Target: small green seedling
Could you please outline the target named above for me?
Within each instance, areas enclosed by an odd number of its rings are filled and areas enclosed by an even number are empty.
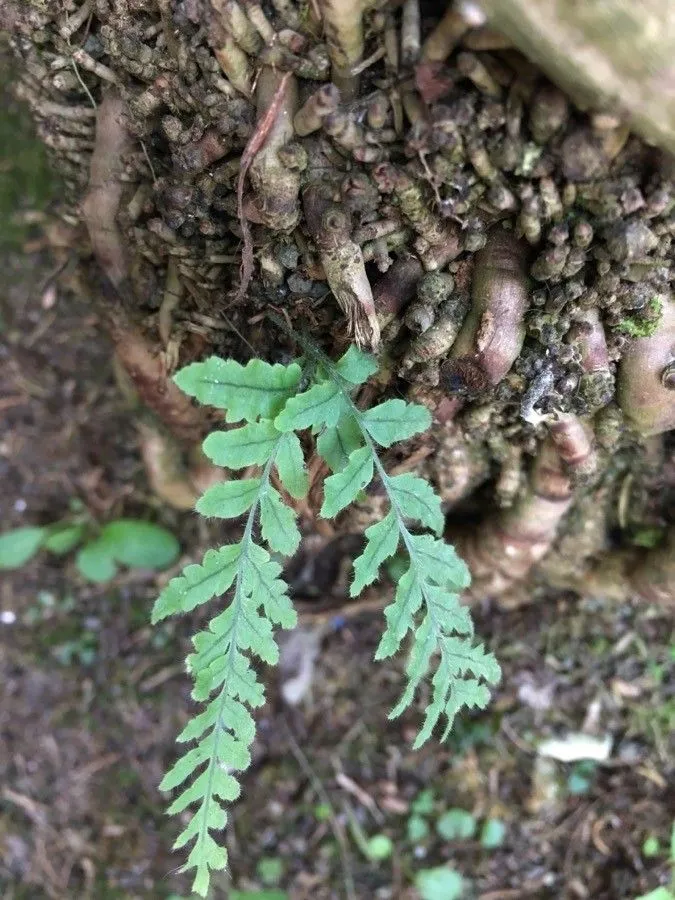
[[[477,827],[476,820],[472,814],[465,810],[455,808],[449,810],[441,815],[436,824],[436,829],[439,836],[444,839],[449,841],[460,840],[468,840],[474,837]]]
[[[180,548],[177,540],[169,531],[155,524],[135,519],[118,519],[99,527],[83,516],[73,519],[42,527],[22,527],[0,534],[0,571],[22,568],[41,548],[61,557],[80,547],[75,562],[80,573],[86,580],[98,583],[108,581],[116,575],[119,565],[142,569],[161,570],[172,564],[178,556]]]
[[[503,844],[506,836],[506,825],[502,820],[495,818],[486,820],[481,831],[480,840],[481,846],[485,849],[489,850],[498,848]]]
[[[271,887],[278,885],[282,878],[284,873],[284,864],[282,859],[278,857],[264,857],[259,860],[256,868],[257,876],[266,886]]]
[[[465,882],[461,875],[452,869],[444,866],[420,870],[415,877],[415,885],[421,900],[461,900],[466,888]]]
[[[675,821],[672,826],[669,853],[669,861],[671,869],[670,886],[660,886],[647,894],[639,896],[634,900],[675,900]],[[650,853],[645,853],[645,847],[647,840],[643,846],[643,852],[646,856],[651,855],[656,855],[660,849],[658,839],[652,838],[655,842],[651,848],[654,852]]]

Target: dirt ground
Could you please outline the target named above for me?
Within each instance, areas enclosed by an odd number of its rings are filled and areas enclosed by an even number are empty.
[[[416,754],[409,749],[419,709],[392,723],[386,716],[402,684],[402,665],[371,663],[381,625],[379,612],[331,619],[324,629],[311,687],[299,706],[285,706],[275,675],[269,675],[270,701],[260,716],[254,765],[247,775],[227,833],[232,872],[214,879],[213,897],[227,897],[230,884],[241,891],[272,886],[294,898],[415,898],[416,873],[446,863],[466,877],[466,900],[537,898],[628,900],[669,881],[666,849],[675,807],[675,639],[672,622],[656,609],[612,606],[599,597],[554,596],[535,606],[507,612],[488,606],[476,611],[477,628],[503,664],[504,680],[487,714],[464,720],[446,746],[431,742]],[[189,886],[170,850],[176,824],[166,818],[157,784],[174,755],[174,738],[190,711],[188,682],[182,671],[192,622],[149,627],[149,610],[160,585],[171,573],[150,577],[127,573],[102,588],[84,584],[70,560],[42,556],[18,572],[0,575],[0,895],[7,900],[188,897]],[[54,522],[79,504],[100,522],[124,513],[160,522],[180,536],[184,562],[196,559],[216,536],[190,516],[161,509],[145,484],[132,418],[113,382],[109,347],[85,298],[72,298],[49,279],[53,269],[36,231],[25,229],[2,243],[0,303],[0,528]],[[553,762],[537,751],[542,739],[582,731],[612,742],[607,760],[598,764]],[[492,849],[477,837],[449,838],[439,835],[435,822],[455,807],[470,812],[479,825],[494,818],[506,825],[502,840]],[[394,852],[379,862],[366,858],[363,838],[388,836]],[[5,158],[2,171],[17,177],[15,160]]]

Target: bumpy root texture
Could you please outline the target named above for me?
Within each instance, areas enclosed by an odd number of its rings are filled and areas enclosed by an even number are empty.
[[[449,360],[442,368],[442,380],[452,389],[466,390],[470,394],[489,385],[497,385],[506,376],[521,350],[525,335],[524,315],[528,302],[524,247],[512,233],[499,229],[491,232],[485,246],[477,255],[472,284],[471,307],[452,349]]]
[[[586,574],[581,582],[572,586],[579,591],[618,602],[635,601],[654,604],[670,609],[675,609],[675,530],[671,527],[662,545],[647,551],[616,551],[603,557],[596,567]]]
[[[264,153],[258,161],[257,155],[262,151],[268,137],[275,128],[280,111],[285,105],[286,93],[292,78],[291,72],[278,77],[272,70],[266,69],[260,76],[264,81],[259,93],[260,105],[260,114],[258,123],[242,155],[237,185],[237,210],[244,241],[239,285],[235,297],[235,303],[241,303],[245,296],[253,274],[253,246],[248,220],[244,212],[244,187],[249,169],[256,163],[256,185],[261,194],[262,201],[270,200],[269,214],[288,213],[288,208],[280,207],[270,195],[274,182],[265,182],[264,176],[271,167],[273,177],[281,166],[276,154],[281,145],[278,141],[279,137],[286,136],[289,128],[292,136],[292,124],[290,117],[292,107],[287,107],[277,131],[277,139],[273,145],[273,150]],[[299,185],[299,179],[295,190],[296,202]],[[263,212],[256,209],[257,214],[262,218]],[[269,92],[273,87],[273,95],[269,97]]]
[[[303,193],[303,207],[308,228],[319,250],[321,262],[330,288],[341,308],[347,317],[350,331],[358,344],[376,350],[380,342],[380,329],[372,291],[366,271],[362,250],[351,238],[351,224],[346,210],[332,203],[324,185],[317,183],[308,186]]]
[[[580,5],[549,0],[482,0],[481,6],[494,26],[509,37],[562,88],[566,89],[581,108],[620,109],[629,118],[631,126],[649,140],[675,152],[675,95],[668,74],[675,47],[675,23],[670,0],[653,0],[649,2],[627,3],[622,0],[608,0]]]
[[[126,106],[120,94],[114,89],[107,92],[99,104],[96,119],[96,137],[90,164],[90,177],[88,191],[82,205],[82,213],[97,262],[114,287],[121,292],[128,291],[129,264],[117,217],[124,187],[121,177],[124,169],[124,155],[131,150],[133,143],[126,121]]]
[[[354,99],[358,93],[359,81],[358,75],[354,71],[362,59],[364,50],[363,13],[363,0],[320,0],[320,8],[323,16],[325,29],[328,40],[332,69],[332,80],[346,101]]]
[[[621,408],[628,422],[643,436],[660,434],[675,428],[675,301],[669,296],[663,303],[662,316],[655,331],[650,337],[636,338],[623,354],[619,368],[618,385],[618,397]]]
[[[460,535],[458,541],[460,551],[470,568],[473,577],[472,594],[476,598],[502,595],[527,576],[535,564],[543,558],[555,540],[561,520],[572,504],[574,495],[574,475],[587,472],[594,467],[594,453],[590,429],[574,416],[567,416],[554,424],[548,437],[542,445],[532,471],[529,486],[524,496],[515,503],[513,507],[498,517],[491,517],[473,533],[465,537]]]

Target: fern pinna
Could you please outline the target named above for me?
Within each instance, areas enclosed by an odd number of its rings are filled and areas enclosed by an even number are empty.
[[[459,597],[471,580],[465,564],[442,538],[444,520],[439,499],[429,483],[414,474],[387,475],[377,450],[425,431],[432,421],[425,407],[393,398],[365,411],[358,408],[351,395],[378,370],[375,358],[353,347],[335,364],[304,338],[298,337],[306,357],[285,367],[255,359],[245,365],[215,357],[185,367],[174,378],[181,389],[199,401],[225,410],[227,423],[243,423],[238,427],[208,435],[203,450],[215,464],[235,470],[259,466],[258,477],[221,482],[209,488],[197,503],[197,511],[208,517],[246,518],[241,541],[207,552],[201,565],[190,565],[167,585],[155,603],[153,621],[190,610],[230,590],[230,601],[193,640],[194,651],[186,661],[194,682],[192,697],[206,705],[177,738],[192,745],[160,782],[164,791],[187,785],[169,807],[169,813],[190,815],[174,847],[192,846],[184,869],[196,868],[193,890],[205,897],[211,870],[224,869],[228,855],[211,834],[227,824],[223,803],[236,799],[241,788],[233,773],[248,768],[255,725],[251,710],[264,704],[264,689],[251,662],[253,656],[273,665],[279,657],[273,627],[293,628],[296,619],[279,564],[269,553],[291,556],[301,542],[294,509],[271,482],[273,471],[290,498],[302,498],[308,490],[302,447],[296,432],[309,431],[332,473],[325,481],[321,517],[333,518],[358,498],[376,474],[390,502],[386,517],[366,530],[365,551],[355,560],[351,596],[356,596],[378,577],[380,566],[402,548],[408,562],[391,603],[385,610],[386,627],[375,657],[380,660],[395,654],[408,632],[412,632],[406,687],[391,717],[398,716],[411,704],[417,688],[433,667],[432,656],[439,654],[432,680],[432,695],[415,747],[427,740],[441,717],[446,718],[445,737],[462,707],[484,708],[501,673],[495,658],[474,641],[471,618]],[[410,522],[417,522],[425,532],[411,531]]]

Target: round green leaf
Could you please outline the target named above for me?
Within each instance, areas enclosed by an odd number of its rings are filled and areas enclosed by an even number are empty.
[[[104,544],[108,556],[120,563],[130,567],[150,569],[162,569],[174,562],[180,552],[180,546],[174,535],[162,527],[148,522],[126,519],[118,519],[104,526],[97,542]]]
[[[84,525],[74,525],[66,524],[53,527],[44,541],[43,545],[48,551],[60,555],[68,553],[78,545],[84,536],[85,530]]]
[[[506,834],[506,824],[501,820],[496,818],[487,820],[482,828],[480,840],[482,846],[486,849],[495,849],[503,844]]]
[[[47,532],[47,528],[35,527],[22,527],[3,533],[0,537],[0,569],[17,569],[24,565],[37,551],[41,545]]]
[[[415,885],[420,895],[420,900],[460,900],[464,889],[464,881],[461,875],[453,870],[443,866],[435,868],[423,870],[418,873],[415,880]]]
[[[408,838],[411,842],[416,843],[423,840],[427,837],[429,831],[429,827],[425,819],[419,815],[414,814],[407,820],[407,832]]]
[[[117,568],[114,561],[111,557],[104,542],[99,539],[88,544],[79,551],[76,558],[76,565],[79,571],[85,579],[98,583],[108,581],[116,574]]]
[[[476,821],[472,814],[464,810],[457,808],[449,810],[440,817],[437,822],[436,827],[439,836],[447,840],[466,840],[471,838],[475,835],[476,829]]]
[[[281,881],[284,871],[284,863],[282,859],[278,857],[263,857],[258,862],[256,869],[257,874],[260,879],[265,885],[270,886],[276,885]]]
[[[393,844],[390,838],[382,834],[374,836],[367,841],[367,854],[370,859],[376,861],[384,860],[390,857],[393,850]]]
[[[645,857],[650,858],[660,855],[661,849],[659,839],[655,835],[651,835],[646,838],[642,846],[642,852]]]

